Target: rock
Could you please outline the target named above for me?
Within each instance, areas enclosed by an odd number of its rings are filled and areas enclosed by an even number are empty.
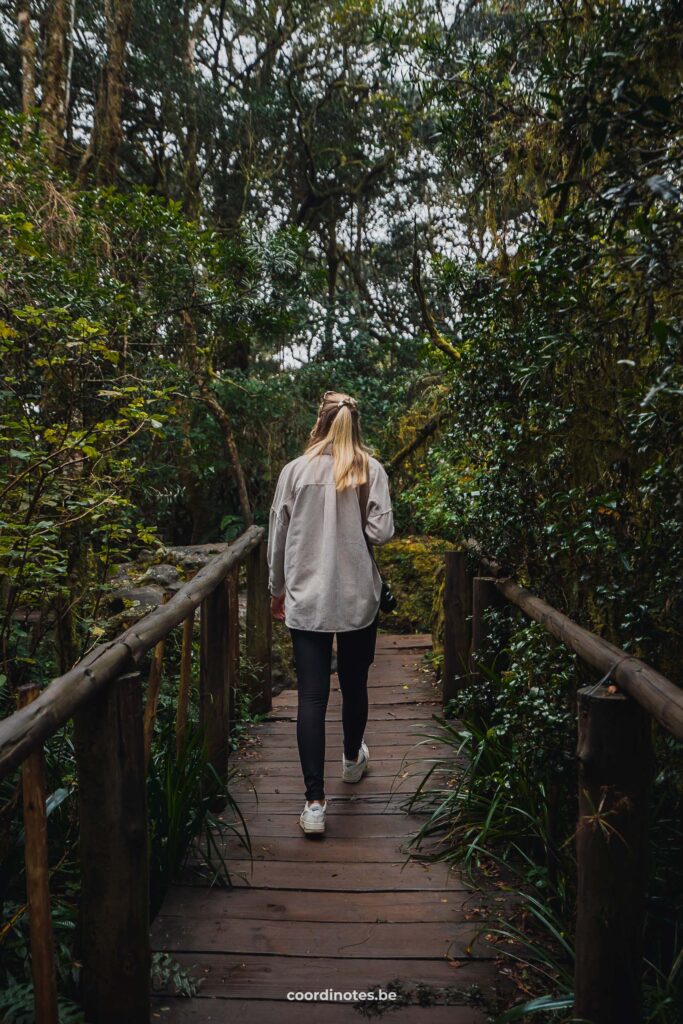
[[[138,582],[142,587],[150,584],[168,588],[179,580],[179,574],[178,570],[175,566],[165,563],[150,566]]]
[[[192,570],[198,570],[217,555],[226,552],[231,545],[224,542],[215,542],[210,544],[169,547],[166,551],[166,555],[172,558],[185,569]]]
[[[108,577],[108,583],[112,586],[124,587],[131,584],[132,580],[131,570],[136,566],[129,563],[115,566],[110,570]]]
[[[125,613],[125,617],[131,621],[136,621],[156,608],[162,603],[164,591],[161,587],[155,586],[137,587],[133,585],[117,589],[110,594],[108,601],[111,611],[115,614]]]

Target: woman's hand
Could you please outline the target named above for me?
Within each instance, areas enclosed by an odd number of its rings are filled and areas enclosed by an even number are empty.
[[[277,620],[284,621],[285,617],[285,596],[283,595],[271,597],[271,613],[273,618]]]

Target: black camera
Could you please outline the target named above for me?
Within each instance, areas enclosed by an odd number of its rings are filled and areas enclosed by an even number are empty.
[[[383,581],[382,585],[380,603],[380,610],[386,613],[393,611],[397,605],[397,601],[390,589],[387,583]]]

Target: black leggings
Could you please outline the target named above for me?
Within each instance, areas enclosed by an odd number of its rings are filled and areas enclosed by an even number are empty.
[[[330,688],[332,642],[334,633],[303,630],[290,628],[298,685],[297,740],[307,800],[324,800],[325,720]],[[356,760],[368,718],[367,678],[370,665],[373,661],[378,617],[370,625],[359,630],[337,633],[337,657],[339,682],[342,695],[342,716],[345,757]]]

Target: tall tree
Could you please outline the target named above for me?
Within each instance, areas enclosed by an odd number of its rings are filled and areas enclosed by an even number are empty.
[[[21,62],[21,85],[22,113],[27,117],[36,106],[36,44],[31,19],[31,7],[30,0],[18,0],[17,9],[17,22],[19,34],[19,46]],[[27,123],[26,130],[30,127]]]
[[[132,0],[105,0],[106,39],[107,51],[106,59],[102,72],[91,139],[81,161],[80,172],[81,179],[94,167],[94,177],[100,183],[111,183],[116,179],[118,150],[122,135],[122,108],[125,85],[126,54],[132,18]]]
[[[65,163],[65,152],[64,141],[67,117],[67,101],[69,89],[71,38],[73,29],[74,7],[75,0],[49,0],[46,19],[45,42],[42,69],[42,89],[41,120],[49,157],[55,163]]]

